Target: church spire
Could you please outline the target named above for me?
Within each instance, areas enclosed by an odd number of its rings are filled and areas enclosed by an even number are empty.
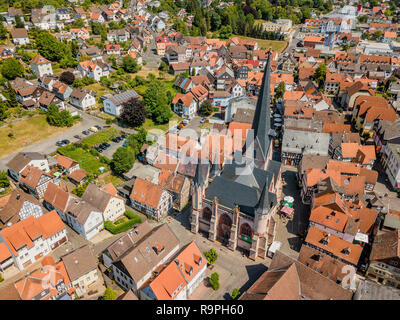
[[[262,84],[257,102],[255,113],[252,125],[252,129],[254,130],[254,149],[256,153],[255,156],[256,160],[266,161],[269,152],[271,128],[270,109],[271,100],[270,85],[271,57],[271,52],[268,52],[267,63],[264,72]]]

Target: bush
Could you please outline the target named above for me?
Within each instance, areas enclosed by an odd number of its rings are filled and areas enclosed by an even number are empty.
[[[240,294],[240,291],[236,288],[234,288],[232,293],[231,295],[232,299],[236,299]]]
[[[103,296],[103,300],[116,300],[117,295],[117,291],[116,293],[112,288],[108,286],[105,291]]]
[[[213,290],[217,291],[218,290],[220,286],[219,281],[219,274],[215,272],[211,275],[211,276],[209,280],[210,285],[212,286]]]

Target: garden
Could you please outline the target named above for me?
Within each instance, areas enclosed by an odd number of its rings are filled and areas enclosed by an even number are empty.
[[[118,234],[124,232],[133,228],[136,224],[140,224],[142,221],[141,217],[140,217],[132,211],[130,210],[126,210],[123,216],[115,221],[116,222],[109,221],[105,221],[104,223],[105,229],[112,233],[113,234]]]
[[[118,131],[117,129],[113,127],[109,127],[109,128],[104,129],[93,135],[87,138],[83,139],[81,143],[83,145],[81,146],[86,146],[90,147],[101,144],[105,142],[109,142],[109,141],[117,136],[118,136]]]
[[[67,146],[61,147],[57,149],[57,152],[63,155],[73,159],[79,162],[80,167],[90,173],[96,175],[100,173],[99,168],[103,167],[107,170],[109,170],[109,165],[110,161],[105,157],[99,154],[96,150],[92,149],[86,145],[72,144]]]

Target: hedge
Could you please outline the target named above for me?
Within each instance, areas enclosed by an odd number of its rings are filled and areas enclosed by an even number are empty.
[[[112,233],[112,234],[116,234],[124,232],[132,228],[133,226],[142,222],[141,218],[128,209],[126,212],[125,210],[125,214],[129,219],[129,220],[123,223],[116,225],[113,222],[109,221],[105,221],[104,224],[105,229]]]

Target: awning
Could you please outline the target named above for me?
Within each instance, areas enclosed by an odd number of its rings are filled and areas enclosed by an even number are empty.
[[[294,209],[286,205],[281,209],[281,213],[282,212],[289,216],[292,215],[292,214],[294,210]]]

